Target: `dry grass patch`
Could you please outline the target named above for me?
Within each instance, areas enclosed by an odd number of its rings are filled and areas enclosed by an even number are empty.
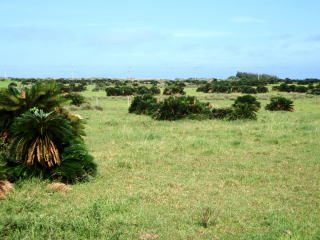
[[[48,184],[45,189],[51,191],[61,192],[64,193],[68,192],[73,189],[69,186],[63,183],[50,183],[52,184]]]
[[[6,195],[10,193],[12,190],[13,192],[13,186],[10,182],[6,180],[2,180],[1,182],[0,180],[0,200],[2,200],[6,199]]]

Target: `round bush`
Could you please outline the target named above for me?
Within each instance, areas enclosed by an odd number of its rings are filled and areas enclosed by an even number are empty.
[[[293,101],[284,97],[273,97],[275,98],[271,98],[271,102],[265,107],[266,110],[273,111],[294,111],[293,105]]]
[[[64,98],[68,100],[71,100],[71,104],[74,105],[79,106],[84,103],[85,103],[85,97],[79,94],[75,93],[70,93],[65,95],[64,94]]]
[[[158,104],[156,98],[149,94],[148,95],[136,96],[134,98],[129,108],[129,113],[143,114],[150,115],[154,113],[157,109],[158,108]]]

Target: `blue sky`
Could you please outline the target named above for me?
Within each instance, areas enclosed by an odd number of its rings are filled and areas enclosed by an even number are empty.
[[[238,71],[273,74],[282,77],[300,78],[313,77],[320,78],[320,0],[226,0],[222,1],[210,0],[120,0],[116,1],[102,0],[0,0],[0,76],[28,77],[99,77],[173,78],[180,77],[217,77],[222,78],[234,75]]]

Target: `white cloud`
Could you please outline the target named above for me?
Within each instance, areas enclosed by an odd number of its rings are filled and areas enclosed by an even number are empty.
[[[227,32],[219,31],[201,30],[179,30],[175,31],[172,31],[172,35],[173,37],[182,38],[207,38],[222,37],[231,35],[231,33]]]
[[[238,23],[248,23],[263,24],[267,23],[266,20],[261,19],[253,17],[245,16],[238,16],[240,17],[235,17],[230,19],[231,22]]]

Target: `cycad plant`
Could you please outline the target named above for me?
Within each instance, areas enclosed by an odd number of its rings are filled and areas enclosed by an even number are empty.
[[[275,98],[271,98],[271,102],[265,107],[266,110],[273,111],[294,111],[293,102],[293,101],[284,97],[273,97]]]
[[[50,82],[37,83],[30,88],[22,90],[12,87],[0,90],[0,125],[1,133],[0,138],[6,145],[5,149],[0,154],[2,164],[0,164],[0,174],[4,173],[7,178],[12,181],[25,178],[34,177],[40,177],[64,181],[70,183],[87,179],[96,172],[96,165],[93,161],[93,157],[87,151],[81,135],[84,135],[84,128],[83,121],[80,116],[69,113],[61,107],[66,100],[60,95],[60,91],[55,82]]]
[[[10,129],[11,135],[10,150],[10,155],[14,157],[16,161],[20,161],[27,165],[35,165],[39,164],[43,167],[52,167],[56,165],[60,165],[61,161],[59,154],[63,147],[68,145],[68,141],[72,138],[72,127],[64,117],[53,112],[46,113],[42,110],[37,110],[37,109],[21,115],[22,116],[16,118]]]
[[[261,107],[261,106],[260,102],[256,100],[256,98],[250,95],[245,95],[237,98],[232,106],[233,107],[233,111],[229,114],[226,116],[227,120],[232,120],[243,119],[254,120],[258,119],[256,114]]]
[[[66,115],[56,112],[52,112],[46,113],[42,110],[34,109],[16,118],[10,129],[12,135],[10,139],[9,148],[5,157],[5,166],[1,168],[4,169],[9,180],[13,181],[20,179],[34,177],[39,177],[62,181],[69,183],[73,183],[80,181],[87,180],[89,176],[93,176],[96,171],[96,165],[93,161],[93,157],[87,151],[83,140],[79,134],[81,132],[75,130],[68,119]]]
[[[55,81],[47,81],[45,82],[39,82],[33,85],[29,88],[19,89],[13,86],[9,86],[8,88],[1,88],[0,91],[0,138],[6,138],[10,135],[9,130],[11,124],[13,123],[14,119],[24,113],[30,109],[34,107],[41,109],[46,112],[53,111],[55,108],[63,106],[67,100],[61,96],[59,88]]]

